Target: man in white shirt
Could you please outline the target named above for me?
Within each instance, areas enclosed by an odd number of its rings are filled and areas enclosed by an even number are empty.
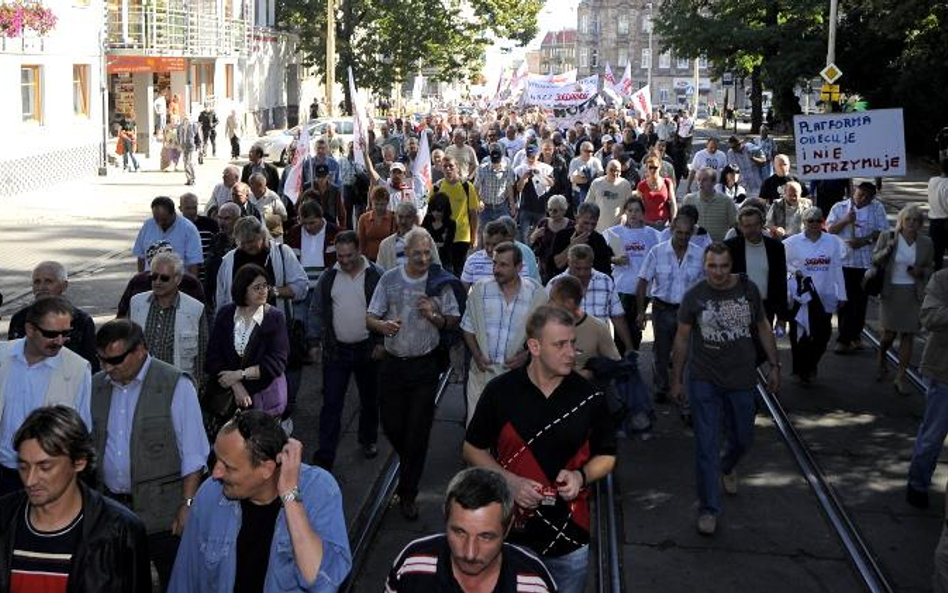
[[[232,201],[232,189],[235,184],[239,182],[241,172],[240,168],[235,165],[226,165],[222,173],[222,182],[217,184],[213,189],[210,198],[206,204],[205,209],[205,215],[211,217],[215,217],[215,212],[221,205]]]
[[[157,135],[162,135],[167,125],[167,102],[163,93],[160,90],[156,95],[153,106],[156,117],[156,127]]]
[[[28,309],[25,328],[26,336],[17,340],[0,343],[0,496],[22,489],[18,470],[18,457],[13,445],[14,435],[28,415],[36,408],[53,405],[65,405],[77,410],[89,429],[92,425],[90,408],[91,394],[90,363],[64,346],[72,330],[72,306],[63,297],[53,296],[36,300]]]
[[[617,160],[610,160],[605,168],[606,175],[595,180],[591,185],[585,201],[597,204],[600,209],[600,217],[596,228],[597,232],[603,233],[608,229],[620,223],[625,202],[634,193],[630,182],[621,176],[621,163]]]
[[[686,193],[692,192],[692,185],[697,172],[705,168],[709,168],[718,173],[728,164],[727,155],[722,151],[718,151],[718,142],[716,138],[712,137],[707,140],[706,147],[695,154],[690,166],[690,170],[686,184]]]
[[[512,159],[524,146],[525,142],[523,138],[518,135],[518,131],[516,125],[510,125],[507,127],[505,137],[499,140],[500,144],[505,148],[507,159]]]
[[[473,179],[477,169],[478,161],[476,153],[472,147],[465,143],[467,136],[463,128],[459,128],[454,131],[452,136],[453,144],[445,148],[445,155],[452,157],[457,161],[461,177],[465,179]]]
[[[573,208],[584,201],[593,180],[604,174],[604,170],[601,161],[593,155],[594,147],[591,142],[586,141],[581,143],[579,148],[580,154],[570,162],[568,173],[573,189]]]

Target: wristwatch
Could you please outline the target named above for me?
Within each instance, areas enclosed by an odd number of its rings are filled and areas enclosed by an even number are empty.
[[[193,504],[194,498],[185,498],[183,502],[185,506],[189,508],[193,506]]]
[[[301,493],[298,487],[295,487],[281,495],[280,497],[284,505],[288,503],[293,501],[300,502],[302,501]]]

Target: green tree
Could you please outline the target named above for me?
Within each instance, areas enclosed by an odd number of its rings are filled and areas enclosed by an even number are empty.
[[[671,49],[679,55],[693,58],[700,55],[705,55],[714,66],[714,75],[730,70],[740,77],[749,78],[751,83],[752,115],[752,129],[756,132],[762,121],[762,92],[764,85],[774,91],[773,103],[777,118],[788,122],[800,109],[793,88],[802,80],[811,78],[823,67],[826,38],[824,15],[827,9],[825,0],[663,0],[655,20],[655,30],[663,38],[663,49]]]
[[[931,154],[934,134],[948,122],[948,3],[928,0],[848,0],[838,28],[837,62],[844,74],[840,82],[844,90],[855,91],[866,99],[870,108],[903,107],[907,145],[914,150]]]
[[[538,33],[537,16],[544,0],[336,0],[336,79],[347,81],[347,68],[351,66],[358,86],[386,95],[393,84],[408,80],[422,68],[434,73],[433,79],[441,81],[470,80],[481,70],[484,49],[497,37],[525,46]],[[325,73],[326,25],[327,0],[280,0],[278,16],[280,26],[299,33],[303,65],[315,67],[320,76]]]

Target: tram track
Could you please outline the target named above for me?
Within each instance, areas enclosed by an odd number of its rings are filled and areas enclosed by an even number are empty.
[[[609,475],[595,484],[592,495],[594,503],[593,511],[594,523],[591,528],[594,539],[591,550],[595,556],[595,562],[590,564],[594,576],[591,590],[597,593],[625,593],[622,566],[622,525],[613,477]],[[340,593],[354,593],[364,587],[357,586],[361,576],[369,564],[373,545],[382,530],[386,514],[390,510],[398,481],[400,466],[397,454],[392,451],[372,487],[371,492],[358,515],[350,532],[350,548],[352,556],[352,568],[349,576],[340,588]],[[439,377],[434,406],[439,406],[450,383],[451,368]]]

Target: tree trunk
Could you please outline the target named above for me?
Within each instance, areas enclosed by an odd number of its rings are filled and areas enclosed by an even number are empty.
[[[755,66],[751,72],[751,101],[752,105],[751,122],[751,132],[758,135],[760,126],[763,122],[763,113],[762,104],[763,96],[762,92],[763,90],[761,81],[760,66]]]

